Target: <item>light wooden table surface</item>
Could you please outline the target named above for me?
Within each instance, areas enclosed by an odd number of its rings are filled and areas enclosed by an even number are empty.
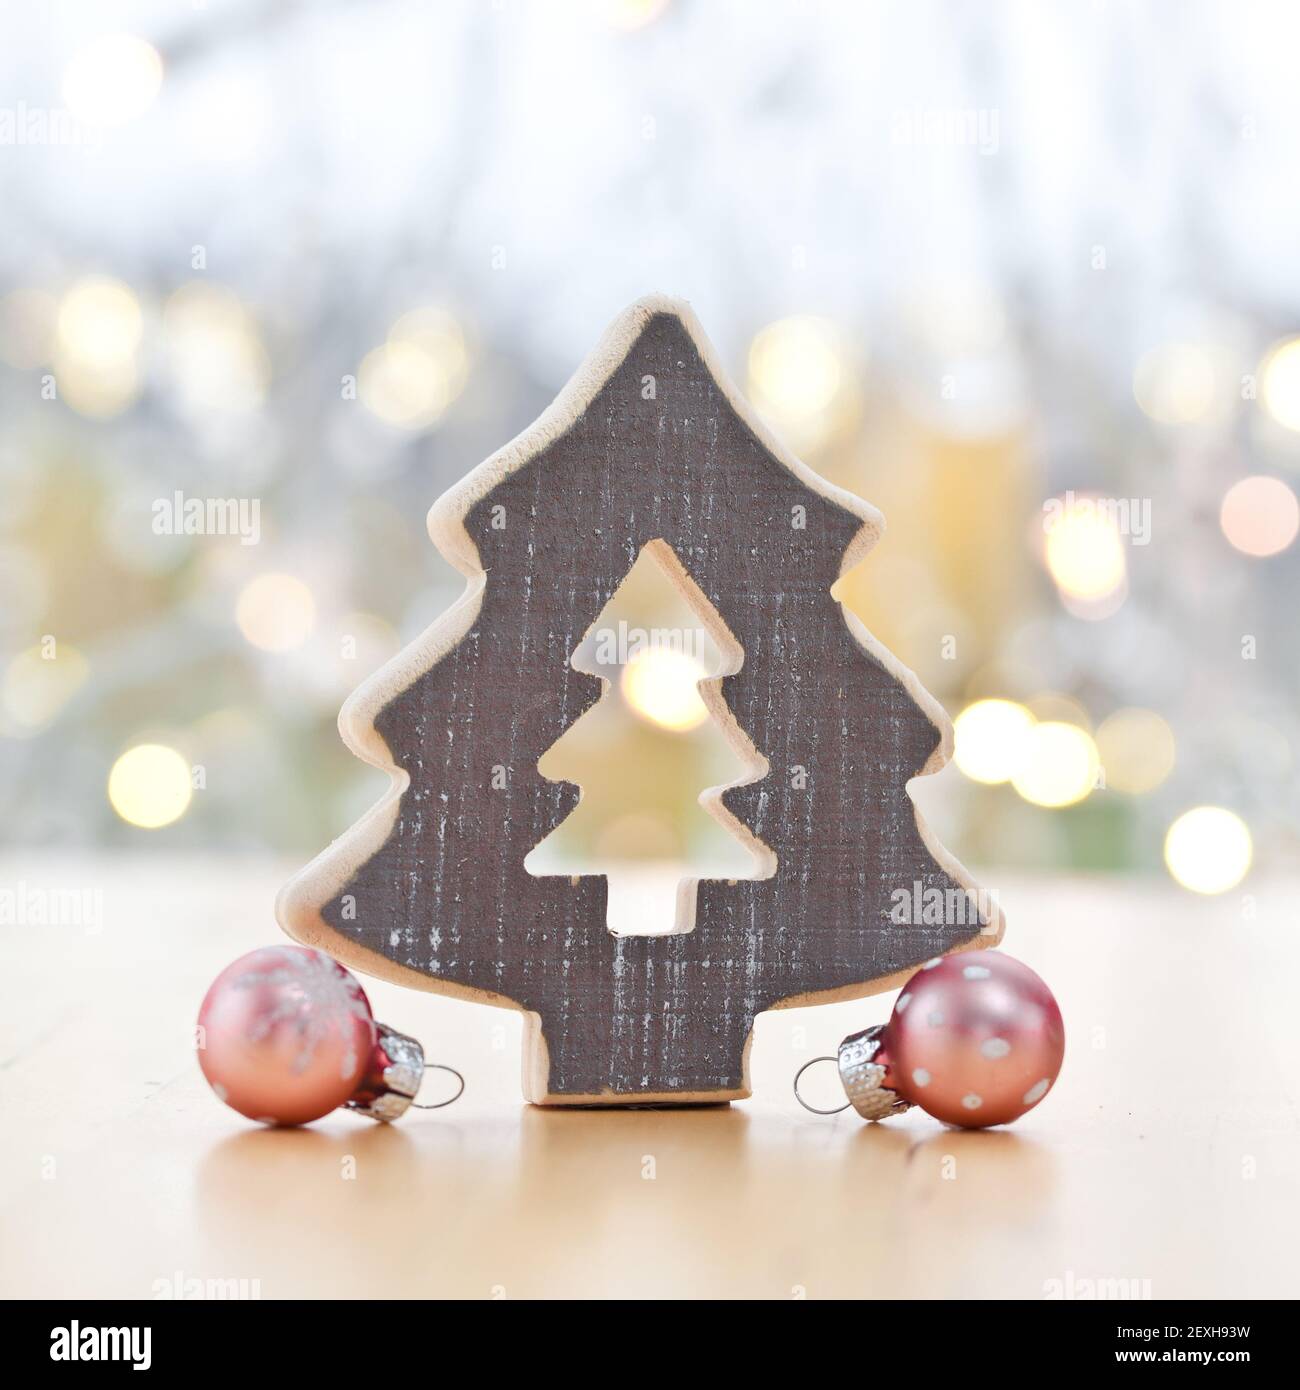
[[[760,1017],[753,1056],[754,1100],[694,1111],[539,1111],[519,1101],[519,1016],[367,982],[377,1014],[465,1072],[469,1090],[458,1105],[386,1128],[340,1113],[302,1131],[264,1131],[222,1107],[205,1087],[191,1051],[191,1027],[209,979],[243,950],[280,940],[270,906],[289,864],[119,855],[5,860],[0,887],[82,887],[102,892],[103,928],[0,925],[0,1114],[0,1294],[152,1297],[166,1280],[245,1280],[263,1296],[1031,1297],[1105,1280],[1157,1297],[1300,1296],[1300,1029],[1297,885],[1264,881],[1220,900],[1197,900],[1164,883],[1052,880],[998,884],[1009,922],[1005,948],[1041,972],[1059,995],[1068,1030],[1066,1064],[1054,1094],[1015,1128],[978,1134],[949,1131],[918,1111],[883,1125],[806,1115],[788,1091],[793,1070],[855,1029],[886,1018],[893,997]]]

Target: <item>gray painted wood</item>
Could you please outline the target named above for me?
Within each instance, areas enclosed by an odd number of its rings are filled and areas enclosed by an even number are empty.
[[[965,887],[926,848],[904,783],[930,760],[941,735],[898,677],[856,643],[830,590],[861,519],[802,483],[745,424],[674,313],[656,313],[589,405],[563,434],[498,484],[464,518],[488,576],[480,611],[461,643],[383,707],[373,724],[410,780],[387,839],[320,912],[333,931],[401,967],[509,999],[538,1015],[549,1054],[548,1099],[633,1097],[650,1094],[700,1099],[747,1093],[744,1050],[756,1014],[790,998],[832,991],[844,998],[976,937],[979,925],[896,925],[889,919],[894,889]],[[762,781],[727,792],[724,804],[778,856],[769,880],[699,883],[695,930],[681,935],[615,938],[605,928],[605,878],[533,877],[523,859],[575,807],[578,788],[544,780],[537,759],[601,694],[600,682],[571,668],[569,657],[648,541],[665,539],[744,649],[744,667],[721,684],[725,702],[771,767]],[[496,765],[509,769],[505,789],[491,786]],[[795,506],[806,509],[806,528],[792,525]],[[504,529],[491,524],[496,507],[505,507]]]

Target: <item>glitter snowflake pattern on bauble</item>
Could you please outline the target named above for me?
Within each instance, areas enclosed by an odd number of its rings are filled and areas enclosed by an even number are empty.
[[[343,1031],[344,1020],[349,1018],[369,1023],[372,1011],[358,982],[328,957],[314,951],[300,951],[289,948],[276,948],[281,962],[270,970],[252,970],[235,982],[237,988],[246,989],[265,984],[279,991],[274,1007],[259,1019],[251,1035],[259,1041],[280,1023],[296,1027],[300,1049],[294,1063],[295,1072],[304,1071],[311,1063],[317,1046],[335,1030]],[[350,1045],[341,1062],[341,1075],[350,1075],[359,1063],[355,1047]]]

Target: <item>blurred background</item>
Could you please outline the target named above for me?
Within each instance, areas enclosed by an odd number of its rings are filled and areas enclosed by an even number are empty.
[[[1300,12],[1286,3],[724,3],[719,0],[53,2],[8,13],[0,67],[0,784],[8,843],[314,853],[378,797],[385,778],[350,757],[334,727],[344,695],[452,602],[462,583],[429,543],[423,517],[436,495],[537,416],[624,304],[653,289],[688,298],[749,398],[812,467],[880,507],[890,529],[839,595],[943,702],[958,723],[956,763],[913,787],[929,821],[960,858],[994,868],[1166,872],[1190,891],[1217,893],[1295,862],[1300,489],[1300,86],[1294,79]],[[735,777],[734,758],[694,693],[705,667],[677,652],[615,662],[608,699],[553,758],[589,791],[555,863],[720,866],[736,846],[697,804],[699,789]],[[672,594],[641,574],[617,597],[630,624],[671,622]]]

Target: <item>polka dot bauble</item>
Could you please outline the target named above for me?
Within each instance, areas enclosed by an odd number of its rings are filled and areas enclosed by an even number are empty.
[[[1050,989],[1036,973],[1020,962],[997,951],[962,952],[930,961],[915,974],[901,992],[873,1060],[886,1069],[881,1085],[948,1124],[965,1127],[985,1127],[1012,1122],[1039,1103],[1055,1084],[1064,1056],[1064,1027],[1060,1010]]]

